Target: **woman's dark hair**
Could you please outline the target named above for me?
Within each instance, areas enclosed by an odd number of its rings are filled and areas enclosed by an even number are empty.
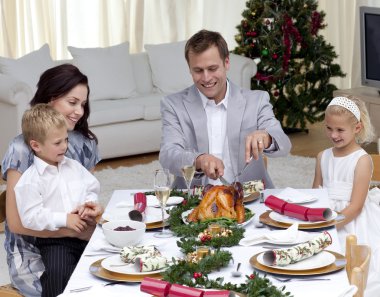
[[[74,130],[79,132],[88,138],[93,139],[97,142],[97,138],[95,134],[91,132],[88,126],[88,118],[90,113],[89,96],[90,91],[89,89],[87,76],[80,72],[80,70],[75,66],[71,64],[63,64],[46,70],[41,76],[37,85],[37,90],[33,98],[30,102],[31,106],[41,103],[48,103],[64,96],[70,92],[75,87],[81,84],[87,86],[87,99],[84,108],[84,114],[75,126]]]

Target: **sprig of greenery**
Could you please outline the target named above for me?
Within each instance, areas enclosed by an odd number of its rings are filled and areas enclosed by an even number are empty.
[[[229,229],[233,232],[230,236],[226,237],[212,237],[211,240],[201,241],[198,237],[194,237],[188,238],[189,237],[184,237],[177,241],[177,246],[180,247],[185,254],[195,251],[196,246],[203,245],[208,246],[219,249],[221,247],[229,247],[237,245],[243,237],[245,231],[243,228],[233,227]],[[204,229],[200,231],[201,233]]]

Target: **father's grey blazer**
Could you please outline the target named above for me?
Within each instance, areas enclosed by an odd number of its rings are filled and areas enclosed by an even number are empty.
[[[180,92],[164,97],[161,102],[162,136],[159,160],[163,168],[168,168],[176,177],[175,186],[179,188],[186,188],[181,171],[182,152],[184,148],[194,148],[196,156],[205,153],[209,153],[209,146],[207,124],[207,119],[200,95],[195,85]],[[230,82],[230,95],[228,100],[227,117],[227,132],[232,168],[235,175],[245,166],[245,139],[248,134],[256,130],[266,130],[271,136],[275,147],[274,150],[263,152],[270,157],[286,156],[291,150],[291,142],[282,129],[280,122],[274,116],[272,106],[269,102],[269,94],[264,91],[242,89],[236,85]],[[259,179],[264,180],[265,188],[275,188],[264,165],[263,159],[260,157],[257,161],[253,160],[239,179],[240,182]],[[194,180],[194,184],[200,184],[201,181]]]

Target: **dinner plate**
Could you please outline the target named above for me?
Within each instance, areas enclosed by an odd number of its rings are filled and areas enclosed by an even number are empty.
[[[192,212],[193,209],[191,209],[186,211],[185,211],[181,214],[182,220],[185,224],[189,224],[189,222],[187,220],[188,215]],[[240,224],[236,224],[239,226],[244,226],[251,222],[253,220],[254,216],[253,214],[252,217],[246,221]]]
[[[138,283],[142,281],[148,275],[134,274],[124,274],[112,272],[105,269],[101,266],[101,262],[105,259],[100,259],[91,264],[89,268],[90,273],[95,276],[102,279],[113,281],[122,281],[127,282]],[[149,277],[157,279],[162,279],[162,275],[160,273],[156,272],[151,274],[150,273]]]
[[[270,266],[259,264],[258,258],[263,252],[257,254],[251,257],[249,261],[252,267],[260,271],[267,273],[282,275],[304,276],[319,275],[326,274],[338,271],[346,267],[346,261],[344,256],[338,253],[331,251],[324,251],[330,253],[335,257],[335,261],[330,264],[326,266],[321,267],[312,269],[290,270],[285,267]]]
[[[332,215],[330,219],[325,221],[305,221],[295,218],[283,215],[278,213],[274,211],[272,211],[269,215],[270,218],[275,221],[282,223],[286,223],[290,224],[297,223],[301,223],[305,225],[310,225],[319,224],[321,223],[333,221],[337,217],[337,213],[334,211],[332,211]]]
[[[317,197],[308,193],[303,192],[289,187],[288,187],[283,190],[277,194],[275,196],[287,202],[295,204],[303,204],[312,202],[317,200]]]
[[[244,203],[249,203],[257,200],[260,196],[260,192],[254,192],[246,195],[244,195],[243,202]]]
[[[112,272],[129,275],[134,275],[149,276],[149,275],[163,272],[167,268],[160,269],[160,270],[145,272],[141,272],[137,271],[136,266],[133,264],[127,264],[121,260],[120,255],[114,255],[104,259],[101,263],[101,266],[105,269]],[[114,265],[123,265],[121,266],[112,266]]]
[[[330,265],[335,262],[336,258],[333,254],[326,251],[321,251],[321,252],[308,258],[298,262],[284,266],[271,265],[267,265],[264,260],[263,258],[264,252],[258,255],[257,260],[260,264],[264,266],[271,267],[281,270],[291,270],[289,271],[298,270],[308,270],[320,268]]]
[[[260,215],[259,219],[261,223],[265,224],[269,226],[285,229],[289,228],[292,224],[293,223],[285,223],[273,220],[270,216],[270,212],[274,212],[269,210]],[[298,229],[301,230],[308,230],[325,228],[334,226],[339,222],[336,220],[329,220],[331,221],[326,221],[317,223],[309,224],[304,224],[304,221],[298,221],[299,223]]]
[[[129,212],[133,209],[132,207],[128,208],[122,207],[124,208],[115,208],[105,211],[102,216],[103,220],[109,221],[116,220],[129,220]],[[158,223],[162,222],[162,218],[161,209],[159,208],[151,207],[147,207],[145,211],[145,218],[144,222],[147,224]],[[164,216],[165,220],[170,216],[165,211]]]

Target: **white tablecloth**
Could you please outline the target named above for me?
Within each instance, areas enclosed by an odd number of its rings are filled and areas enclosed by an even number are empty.
[[[100,284],[104,284],[109,281],[100,279],[94,276],[89,272],[89,268],[92,263],[107,256],[108,255],[90,256],[86,256],[91,249],[91,245],[104,236],[101,227],[97,227],[68,284],[64,293],[68,293],[72,289],[88,286],[98,287],[97,292],[104,297],[105,295],[110,296],[150,296],[140,291],[140,284],[123,284],[104,287],[100,288]],[[290,291],[295,297],[331,296],[337,297],[341,291],[349,286],[345,268],[341,271],[323,276],[323,278],[329,278],[329,281],[295,281],[284,283],[279,282],[268,275],[268,278],[278,287],[286,285],[286,291]],[[226,282],[240,283],[245,281],[245,275],[249,275],[254,271],[249,262],[251,256],[263,251],[265,244],[258,245],[248,247],[236,246],[228,249],[233,253],[234,263],[229,264],[229,266],[209,275],[212,278],[223,276]],[[161,239],[153,237],[154,232],[146,232],[143,243],[154,243],[164,256],[173,257],[183,257],[176,244],[177,237]],[[117,190],[113,194],[106,209],[111,209],[115,207],[116,203],[129,199],[133,199],[133,193],[145,190]],[[328,202],[327,192],[322,189],[302,189],[305,193],[309,193],[317,196],[318,200],[307,205],[312,207],[327,206]],[[333,244],[326,249],[342,253],[338,238],[336,228],[331,228],[327,231],[333,236]],[[254,212],[256,217],[268,209],[265,205],[258,200],[246,206]],[[253,231],[259,233],[268,232],[269,228],[256,228],[252,222],[244,227],[249,231]],[[240,261],[241,265],[240,270],[243,273],[241,278],[232,277],[230,273]],[[274,194],[280,190],[266,190],[264,195]],[[91,292],[93,297],[98,294]]]

